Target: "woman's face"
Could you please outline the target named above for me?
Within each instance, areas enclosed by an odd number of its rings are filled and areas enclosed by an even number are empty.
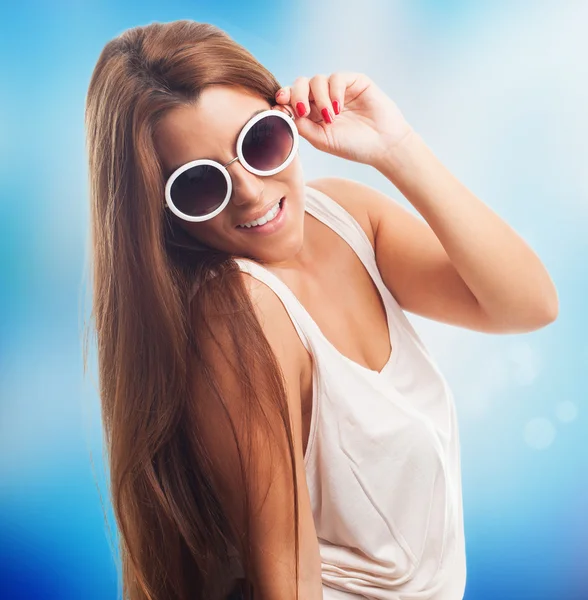
[[[204,222],[188,222],[170,212],[173,219],[194,238],[208,246],[240,256],[248,256],[270,265],[285,266],[302,251],[304,212],[304,182],[299,156],[292,161],[282,172],[264,177],[251,173],[237,160],[226,167],[232,180],[232,191],[229,203],[218,215]],[[236,141],[239,133],[255,111],[272,108],[265,100],[237,87],[215,85],[206,88],[201,95],[196,106],[184,106],[171,110],[160,122],[154,137],[154,142],[165,172],[170,173],[176,168],[192,160],[205,158],[214,160],[224,165],[237,156]],[[250,221],[276,204],[283,197],[281,222],[277,230],[269,234],[258,233],[254,228],[241,228],[237,226]]]

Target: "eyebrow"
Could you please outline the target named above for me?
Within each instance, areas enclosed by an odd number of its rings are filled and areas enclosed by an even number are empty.
[[[179,164],[175,165],[171,168],[167,170],[164,174],[166,181],[171,175],[174,172],[181,166],[192,160],[197,160],[195,159],[190,159],[189,161],[185,161]],[[270,109],[266,108],[261,109],[257,110],[250,115],[246,122],[252,119],[255,115]],[[234,144],[236,144],[238,137],[236,137]],[[245,123],[239,131],[239,133],[245,125]]]

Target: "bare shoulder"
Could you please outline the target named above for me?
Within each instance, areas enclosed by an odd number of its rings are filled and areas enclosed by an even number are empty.
[[[275,292],[265,284],[246,272],[241,272],[241,278],[247,290],[258,319],[265,335],[281,366],[286,377],[298,378],[299,382],[305,363],[307,352],[282,302]]]
[[[253,308],[254,314],[277,361],[287,387],[291,411],[296,415],[300,414],[301,409],[300,386],[308,358],[308,353],[302,342],[284,305],[277,294],[267,285],[247,272],[241,270],[237,275],[241,279]],[[218,345],[207,336],[200,340],[205,350],[218,367],[230,368],[229,362],[238,362],[240,353],[249,350],[245,340],[236,340],[232,334],[229,320],[222,316],[209,315],[207,318],[209,334],[218,340]],[[258,349],[252,348],[252,352],[256,353]],[[227,352],[231,356],[227,359]],[[220,353],[225,355],[222,359]]]
[[[335,201],[354,217],[366,234],[372,245],[375,249],[375,233],[377,229],[377,216],[376,211],[371,208],[373,204],[370,199],[374,189],[352,179],[335,177],[324,177],[315,179],[306,183],[310,187],[324,193]]]

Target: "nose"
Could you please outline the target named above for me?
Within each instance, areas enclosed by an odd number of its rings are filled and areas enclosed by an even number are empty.
[[[227,167],[229,171],[232,181],[232,185],[231,202],[236,205],[250,204],[254,204],[258,202],[262,196],[264,185],[260,177],[249,171],[237,160]]]

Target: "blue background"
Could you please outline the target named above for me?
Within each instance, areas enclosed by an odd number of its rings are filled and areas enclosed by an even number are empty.
[[[104,43],[131,26],[183,18],[214,23],[244,45],[287,86],[298,76],[342,70],[363,71],[385,90],[448,168],[531,244],[555,280],[560,300],[560,317],[545,329],[522,335],[488,335],[456,328],[408,314],[453,387],[460,419],[468,569],[466,600],[577,600],[588,598],[588,525],[587,328],[588,152],[587,1],[367,1],[351,4],[329,0],[287,2],[169,2],[17,2],[3,8],[0,23],[0,566],[0,598],[116,599],[117,595],[117,552],[108,539],[116,533],[106,488],[94,350],[90,351],[88,376],[83,377],[82,327],[89,314],[90,291],[87,286],[88,198],[83,111],[90,75]],[[372,168],[320,153],[301,139],[301,154],[306,178],[333,175],[363,180],[414,209],[392,184]]]

